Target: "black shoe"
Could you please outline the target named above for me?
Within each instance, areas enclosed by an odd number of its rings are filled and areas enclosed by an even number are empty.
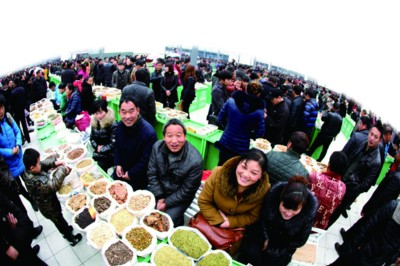
[[[37,212],[39,210],[37,205],[33,200],[30,202],[32,207],[35,212]]]
[[[344,218],[348,218],[348,215],[346,210],[344,210],[344,213],[343,211],[342,215]]]
[[[335,243],[334,248],[335,246],[335,249],[340,257],[341,253],[341,245],[339,243]]]
[[[341,235],[343,240],[345,240],[346,236],[346,230],[343,228],[340,229],[340,233]]]
[[[38,254],[40,250],[40,246],[39,245],[35,245],[32,249],[34,253],[34,254]]]
[[[68,241],[70,241],[70,245],[73,246],[74,246],[82,240],[82,236],[79,232],[78,234],[74,235],[72,239],[70,240]]]
[[[73,232],[73,228],[70,224],[68,227],[68,228],[70,232]]]
[[[43,226],[39,225],[40,226],[35,227],[33,230],[32,236],[34,239],[38,237],[42,232],[43,230]]]

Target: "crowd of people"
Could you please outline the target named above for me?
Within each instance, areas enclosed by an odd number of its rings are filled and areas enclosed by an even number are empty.
[[[164,107],[176,108],[188,112],[195,95],[195,82],[212,82],[211,103],[207,118],[209,122],[224,130],[221,139],[214,144],[219,151],[219,163],[207,180],[198,198],[200,212],[211,226],[226,229],[239,229],[245,231],[243,238],[232,245],[227,251],[241,262],[256,265],[288,265],[295,251],[306,243],[313,226],[327,230],[342,215],[347,219],[347,211],[360,194],[367,191],[375,184],[387,156],[395,158],[390,170],[363,210],[361,219],[347,231],[340,230],[345,243],[334,245],[340,256],[332,265],[380,265],[394,262],[400,255],[400,205],[397,199],[400,192],[400,175],[399,134],[388,124],[383,124],[373,115],[345,96],[311,82],[259,68],[228,62],[219,62],[214,73],[208,60],[202,58],[195,67],[190,64],[190,58],[169,57],[155,59],[152,74],[148,69],[145,56],[125,57],[87,58],[76,61],[66,61],[19,72],[3,78],[0,99],[0,153],[1,157],[0,212],[2,219],[0,227],[0,257],[10,265],[46,265],[37,256],[39,246],[30,247],[32,240],[42,232],[42,226],[34,227],[19,197],[20,193],[30,202],[33,208],[55,224],[60,233],[74,246],[83,238],[80,234],[73,235],[72,227],[64,220],[56,193],[70,169],[61,162],[54,159],[41,161],[39,152],[30,148],[24,149],[26,140],[29,144],[32,121],[29,117],[29,105],[47,97],[62,115],[68,128],[75,128],[77,115],[90,114],[90,144],[93,149],[93,158],[104,171],[113,170],[112,179],[127,182],[134,190],[146,189],[152,192],[157,200],[155,208],[169,214],[175,226],[184,225],[184,213],[192,202],[200,186],[203,173],[203,160],[199,152],[186,138],[186,128],[180,120],[170,118],[163,127],[163,139],[158,140],[154,127],[156,111],[155,102],[161,102]],[[301,154],[312,155],[319,146],[323,147],[318,162],[323,160],[331,143],[338,135],[347,114],[357,123],[343,150],[331,153],[326,171],[309,173],[300,161]],[[121,90],[119,113],[121,121],[117,122],[105,99],[95,99],[92,88],[94,84],[114,87]],[[288,150],[264,152],[257,149],[249,149],[250,139],[265,138],[274,146],[284,144]],[[310,144],[319,112],[323,125],[314,142]],[[49,81],[49,73],[59,74],[62,82],[57,86]],[[59,176],[50,179],[47,169],[60,166]],[[178,85],[183,87],[180,100],[177,91]]]

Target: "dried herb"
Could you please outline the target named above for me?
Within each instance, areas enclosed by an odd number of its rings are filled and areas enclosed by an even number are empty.
[[[221,253],[212,253],[202,258],[197,265],[200,266],[228,266],[230,265],[230,261]]]
[[[199,258],[209,250],[209,246],[199,235],[192,231],[186,230],[177,230],[172,234],[171,239],[172,244],[179,249],[184,253],[189,256],[195,259]]]
[[[90,213],[89,212],[88,208],[85,208],[80,214],[75,217],[75,221],[80,227],[80,228],[84,229],[89,225],[95,221],[95,219],[91,217]]]
[[[144,223],[148,226],[160,232],[165,232],[169,230],[170,224],[169,226],[169,221],[167,217],[157,212],[153,212],[144,218]]]
[[[95,199],[94,200],[94,208],[98,211],[96,212],[101,213],[107,210],[108,210],[111,205],[111,200],[105,197],[100,197]]]
[[[131,244],[135,249],[141,251],[149,247],[152,241],[152,236],[148,231],[141,227],[137,227],[132,229],[126,234],[126,238]]]
[[[133,253],[123,242],[119,241],[118,242],[113,244],[105,251],[105,255],[108,262],[111,266],[122,265],[132,260],[133,254]]]
[[[163,247],[156,251],[156,253],[154,257],[154,259],[156,266],[191,266],[192,262],[180,252],[173,248],[168,246],[163,246]]]

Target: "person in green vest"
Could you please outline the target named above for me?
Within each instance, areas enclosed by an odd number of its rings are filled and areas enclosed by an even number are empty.
[[[59,93],[61,94],[60,109],[60,111],[62,115],[63,119],[65,117],[65,113],[67,106],[67,100],[68,102],[67,96],[65,90],[66,92],[66,84],[62,83],[58,86]]]

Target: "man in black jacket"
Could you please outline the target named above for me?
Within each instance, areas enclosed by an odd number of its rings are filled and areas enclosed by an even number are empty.
[[[147,174],[149,179],[148,190],[154,194],[157,201],[156,208],[169,214],[175,226],[183,225],[184,220],[182,216],[193,200],[201,182],[203,161],[201,156],[195,147],[186,140],[186,130],[184,125],[178,119],[171,119],[165,125],[163,130],[164,140],[160,140],[154,144],[150,158]]]
[[[43,76],[43,72],[42,69],[38,69],[36,72],[36,77],[33,79],[32,84],[32,94],[33,92],[32,99],[32,103],[34,103],[44,98],[46,98],[47,89],[47,85],[46,81]]]
[[[267,97],[273,105],[271,112],[267,112],[265,122],[265,135],[268,140],[274,145],[283,143],[282,140],[283,135],[289,116],[289,108],[285,102],[283,98],[283,92],[279,89],[273,88],[269,93]]]
[[[73,84],[73,83],[75,79],[75,72],[72,68],[73,62],[68,62],[67,64],[67,68],[62,70],[61,73],[61,83],[68,84]]]
[[[354,158],[355,153],[364,142],[368,139],[368,135],[371,124],[371,119],[367,116],[362,116],[359,121],[357,125],[357,130],[352,135],[342,150],[346,155],[349,158]]]
[[[301,129],[303,121],[302,122],[303,108],[303,97],[302,99],[301,94],[302,88],[297,85],[293,87],[291,106],[290,104],[290,114],[288,119],[288,123],[286,128],[286,132],[284,138],[284,143],[287,143],[292,133],[296,131]]]
[[[392,200],[379,208],[379,209],[370,215],[366,215],[355,223],[349,230],[352,236],[351,238],[345,238],[342,245],[336,243],[335,248],[340,256],[336,261],[330,264],[331,266],[340,265],[381,265],[385,263],[385,265],[390,265],[395,262],[399,255],[400,243],[400,201]]]
[[[140,109],[140,115],[149,123],[154,125],[156,119],[155,116],[156,110],[155,103],[155,99],[154,92],[147,86],[145,82],[147,78],[147,71],[144,67],[140,69],[135,72],[136,80],[130,85],[128,85],[123,88],[121,98],[125,97],[129,95],[136,99]]]
[[[339,113],[339,106],[336,102],[333,106],[333,110],[322,115],[322,120],[324,123],[322,127],[320,132],[307,153],[310,157],[318,147],[322,145],[323,147],[322,151],[317,161],[322,161],[323,157],[324,158],[331,143],[339,133],[341,129],[342,123],[342,118]]]
[[[23,132],[24,140],[28,141],[29,144],[31,140],[25,117],[26,94],[25,90],[21,85],[20,79],[15,77],[14,82],[14,87],[11,92],[10,96],[11,106],[11,112],[13,116],[15,121],[20,129],[21,132]],[[22,129],[21,131],[21,127],[22,125]]]
[[[95,66],[94,70],[94,74],[95,84],[98,85],[105,85],[104,68],[103,60],[101,59],[100,58]]]
[[[374,126],[369,132],[368,139],[357,151],[352,159],[348,157],[349,165],[342,179],[346,186],[346,193],[341,203],[333,213],[329,220],[328,227],[332,225],[337,220],[342,213],[346,219],[347,215],[346,210],[350,206],[359,195],[364,192],[367,192],[372,185],[375,184],[376,180],[379,175],[381,168],[381,159],[378,146],[382,136],[381,130]]]

